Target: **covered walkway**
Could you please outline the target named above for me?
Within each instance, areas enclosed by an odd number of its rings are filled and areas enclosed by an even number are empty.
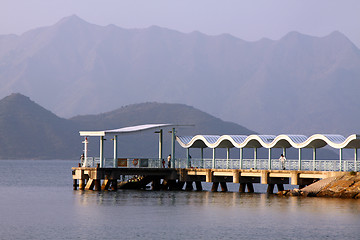
[[[360,148],[360,135],[353,134],[346,138],[340,135],[316,134],[309,137],[302,135],[252,135],[248,136],[244,135],[211,135],[179,136],[176,137],[178,143],[187,150],[187,167],[212,168],[254,169],[264,169],[268,170],[275,169],[280,169],[278,161],[273,163],[272,152],[273,148],[279,148],[283,150],[283,153],[286,157],[286,149],[290,148],[294,148],[298,149],[298,159],[294,160],[286,160],[286,166],[288,170],[311,170],[334,171],[358,171],[359,167],[358,156],[358,148]],[[316,150],[327,145],[339,151],[339,161],[329,160],[316,160]],[[348,160],[343,160],[343,149],[354,149],[354,159],[350,161]],[[190,159],[189,148],[199,148],[201,157],[198,160]],[[254,159],[243,159],[243,148],[250,148],[254,149]],[[268,159],[257,159],[257,150],[260,148],[268,148]],[[304,160],[302,157],[302,149],[313,149],[313,160]],[[223,148],[227,149],[227,159],[216,159],[216,149]],[[211,148],[213,152],[213,156],[209,165],[209,159],[203,159],[203,148]],[[230,148],[239,148],[239,159],[230,159]]]

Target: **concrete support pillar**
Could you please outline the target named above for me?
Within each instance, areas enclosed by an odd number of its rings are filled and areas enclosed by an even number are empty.
[[[243,169],[243,148],[238,149],[240,150],[240,162],[239,163],[240,169]]]
[[[343,163],[342,165],[343,154],[343,150],[341,147],[339,150],[339,171],[343,171],[343,166],[342,168]]]
[[[85,179],[79,179],[79,190],[84,190],[85,188],[86,183],[85,185]]]
[[[268,184],[267,191],[268,194],[273,194],[273,192],[275,184]]]
[[[101,184],[101,190],[109,190],[111,183],[112,182],[108,179],[105,179],[103,182],[102,186]]]
[[[188,191],[192,191],[193,189],[193,181],[186,181],[186,183],[185,190]]]
[[[238,170],[233,170],[233,183],[239,183],[240,181],[239,182],[240,178],[240,171]]]
[[[283,184],[276,184],[278,189],[278,191],[284,191],[284,187]]]
[[[213,182],[211,191],[213,192],[217,192],[218,186],[219,186],[219,182]]]
[[[195,181],[196,189],[196,191],[202,191],[203,190],[202,186],[201,181]]]
[[[94,186],[94,179],[88,179],[87,184],[86,182],[85,190],[93,190]]]
[[[213,148],[213,155],[212,164],[212,168],[215,169],[216,167],[216,148]]]
[[[270,147],[268,150],[268,169],[271,170],[271,164],[272,166],[271,161],[271,154],[272,150]]]
[[[213,173],[209,168],[206,172],[206,182],[212,182],[213,177]]]
[[[246,189],[246,183],[240,183],[239,190],[240,193],[244,193]]]
[[[313,148],[313,171],[317,170],[316,169],[316,148]]]
[[[78,179],[73,179],[73,190],[77,190],[78,185],[77,180]]]
[[[181,181],[179,181],[177,182],[178,190],[182,190],[185,184],[185,182]]]
[[[111,183],[111,190],[113,191],[117,191],[117,180],[115,179],[113,179]]]
[[[100,136],[100,157],[99,155],[100,159],[100,167],[101,169],[104,165],[104,136]]]
[[[253,193],[254,191],[253,183],[246,183],[247,188],[249,193]]]
[[[100,191],[101,189],[101,180],[99,179],[94,179],[94,190],[96,191]]]
[[[113,138],[114,150],[114,156],[113,154],[114,158],[114,162],[113,165],[114,163],[113,167],[116,168],[118,167],[117,161],[118,151],[117,139],[117,135],[116,134]]]
[[[257,148],[254,148],[254,169],[257,169]]]
[[[227,192],[228,191],[227,184],[226,182],[220,182],[221,190],[223,192]]]
[[[153,179],[151,186],[151,188],[153,191],[157,191],[161,189],[160,179]]]

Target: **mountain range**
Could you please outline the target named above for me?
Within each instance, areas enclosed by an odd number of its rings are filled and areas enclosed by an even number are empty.
[[[119,128],[150,123],[173,123],[186,125],[190,123],[195,126],[177,128],[177,135],[216,134],[242,134],[249,135],[255,132],[237,124],[225,122],[206,113],[189,106],[181,104],[171,104],[147,103],[125,106],[118,109],[101,114],[79,116],[68,119],[61,118],[39,105],[28,97],[21,94],[11,94],[0,101],[0,159],[76,159],[82,154],[82,139],[79,135],[79,130],[102,130]],[[152,131],[131,135],[119,136],[119,156],[128,157],[158,157],[158,135]],[[99,138],[89,138],[89,155],[98,156],[99,144]],[[164,132],[164,154],[170,152],[170,134]],[[106,143],[106,148],[108,156],[112,156],[112,143]],[[189,116],[185,120],[184,116]]]
[[[61,117],[68,118],[76,115],[97,114],[110,111],[121,106],[144,102],[155,102],[178,103],[193,106],[219,118],[243,125],[261,134],[274,134],[289,133],[310,135],[316,133],[331,133],[347,135],[359,132],[360,104],[357,97],[360,86],[360,50],[341,33],[336,31],[324,37],[313,37],[296,32],[292,32],[277,40],[263,39],[253,42],[248,42],[227,34],[211,36],[198,32],[184,33],[155,26],[143,29],[125,29],[114,25],[102,26],[91,24],[75,16],[70,16],[51,26],[31,30],[21,35],[0,35],[0,97],[4,97],[14,92],[19,92],[30,97],[43,106]],[[183,116],[185,122],[187,116]]]

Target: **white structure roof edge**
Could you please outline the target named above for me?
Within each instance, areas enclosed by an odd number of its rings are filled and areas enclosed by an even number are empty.
[[[138,132],[147,130],[165,127],[185,126],[185,125],[165,124],[146,124],[142,125],[139,125],[135,126],[127,127],[116,129],[109,130],[93,131],[80,131],[80,136],[97,136],[114,135],[130,133]]]
[[[248,136],[240,135],[209,135],[183,136],[177,136],[176,138],[178,143],[184,148],[202,148],[206,147],[213,148],[258,148],[262,147],[267,148],[287,148],[291,147],[298,148],[320,148],[328,145],[335,149],[350,148],[360,148],[360,135],[354,134],[346,138],[340,135],[324,134],[316,134],[309,137],[302,135],[289,135],[283,134],[278,136],[270,135],[252,135]]]

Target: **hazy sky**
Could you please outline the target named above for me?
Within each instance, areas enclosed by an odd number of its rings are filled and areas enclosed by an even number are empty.
[[[292,30],[315,36],[324,36],[336,30],[342,32],[360,48],[360,0],[250,0],[246,1],[238,0],[113,0],[0,0],[0,34],[7,34],[11,33],[20,34],[28,30],[41,26],[52,25],[64,17],[75,14],[89,22],[101,25],[113,24],[126,28],[143,28],[153,25],[178,30],[185,33],[197,30],[204,33],[212,35],[224,33],[229,33],[244,40],[253,41],[265,37],[277,40]]]

